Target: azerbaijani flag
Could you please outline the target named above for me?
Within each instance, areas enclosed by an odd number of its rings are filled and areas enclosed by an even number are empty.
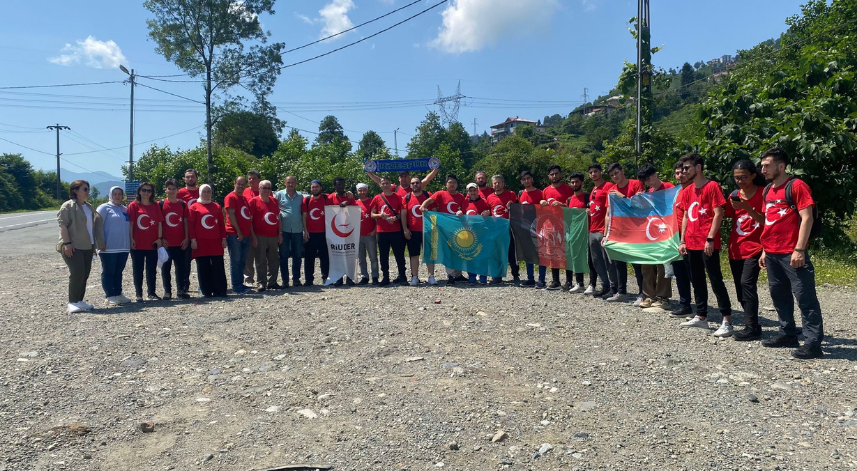
[[[630,198],[624,198],[613,194],[609,194],[609,207],[610,225],[604,238],[604,246],[610,259],[638,264],[661,264],[670,262],[681,258],[678,252],[680,222],[677,218],[674,210],[680,187],[636,195]]]
[[[459,216],[435,212],[426,212],[423,217],[423,262],[429,264],[442,264],[448,268],[476,274],[501,278],[506,276],[508,261],[508,251],[510,240],[509,221],[501,218],[466,215]]]
[[[544,206],[525,204],[512,204],[510,210],[510,222],[514,236],[518,258],[532,264],[574,271],[576,273],[588,273],[588,216],[585,209],[551,206]]]

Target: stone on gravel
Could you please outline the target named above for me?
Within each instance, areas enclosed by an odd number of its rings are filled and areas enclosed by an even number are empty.
[[[753,394],[748,394],[747,397],[748,400],[753,403],[758,403],[759,401],[758,397]]]
[[[155,431],[155,423],[151,421],[147,421],[149,422],[144,422],[140,423],[140,430],[144,433],[151,433]]]
[[[455,441],[448,443],[448,449],[454,451],[460,450],[459,449],[459,444]]]
[[[504,440],[508,437],[508,435],[505,431],[499,430],[501,431],[496,432],[491,439],[492,440],[490,441],[495,443],[500,442]]]
[[[297,411],[298,414],[303,416],[309,419],[316,419],[318,416],[313,410],[309,409],[301,409]]]

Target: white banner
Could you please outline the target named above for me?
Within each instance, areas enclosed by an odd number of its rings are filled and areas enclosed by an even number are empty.
[[[352,281],[357,281],[358,266],[357,255],[360,237],[361,209],[357,206],[342,207],[338,206],[325,206],[325,229],[327,246],[329,254],[329,278],[324,282],[325,286],[332,284],[347,275]]]

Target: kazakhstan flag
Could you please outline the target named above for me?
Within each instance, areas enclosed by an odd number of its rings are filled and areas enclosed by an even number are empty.
[[[507,272],[510,237],[509,220],[501,218],[466,215],[459,216],[434,212],[424,213],[423,226],[423,263],[440,264],[448,268],[476,274],[503,278]]]

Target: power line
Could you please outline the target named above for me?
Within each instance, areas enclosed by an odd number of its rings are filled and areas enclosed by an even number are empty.
[[[146,141],[138,142],[134,144],[135,147],[141,145],[153,142],[172,137],[192,131],[204,127],[204,125],[200,125],[192,128],[169,135],[160,137]],[[87,152],[68,153],[67,156],[76,155],[89,154],[97,151],[85,151]],[[121,146],[110,148],[105,148],[105,150],[111,150],[123,149],[127,147],[127,145],[123,145],[125,146]]]
[[[39,153],[51,156],[54,156],[54,154],[36,149],[27,146],[8,140],[4,138],[0,137],[0,140],[4,141],[11,144]]]
[[[0,90],[17,89],[49,88],[66,87],[80,86],[97,85],[117,83],[122,83],[122,81],[105,81],[101,82],[78,83],[68,84],[44,85],[13,86],[8,86],[0,87]]]
[[[180,95],[165,91],[159,89],[142,83],[137,82],[136,85],[142,86],[162,93],[180,98],[189,101],[200,104],[205,105],[205,103],[186,97]]]

